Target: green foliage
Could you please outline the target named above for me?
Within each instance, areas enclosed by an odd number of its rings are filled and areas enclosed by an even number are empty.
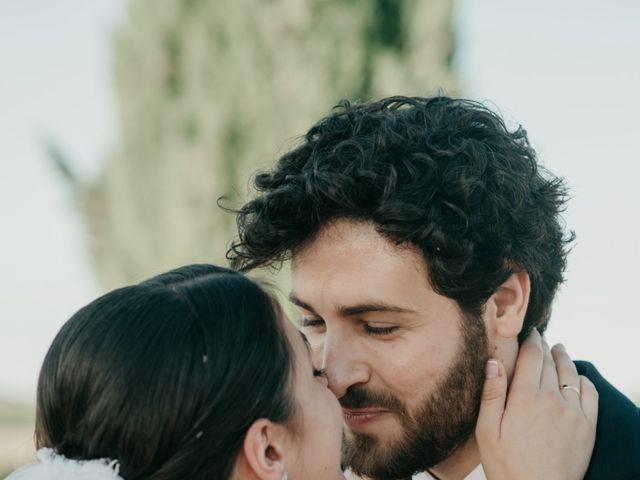
[[[227,196],[226,205],[234,205],[247,196],[247,178],[257,169],[269,168],[286,140],[301,134],[342,97],[363,99],[394,94],[430,94],[440,87],[456,90],[450,64],[452,40],[450,29],[452,0],[156,0],[130,0],[129,21],[116,40],[115,75],[120,102],[121,141],[94,185],[80,187],[79,198],[90,228],[94,258],[100,278],[107,287],[121,285],[174,266],[197,261],[222,262],[226,245],[234,233],[234,217],[217,207],[218,197]]]

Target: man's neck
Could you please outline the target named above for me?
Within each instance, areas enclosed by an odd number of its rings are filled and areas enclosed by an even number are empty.
[[[480,463],[480,457],[475,438],[473,435],[468,441],[459,448],[450,456],[442,462],[430,470],[441,480],[462,480],[470,474]]]

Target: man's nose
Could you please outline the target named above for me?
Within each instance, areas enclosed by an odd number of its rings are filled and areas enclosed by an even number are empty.
[[[366,383],[369,379],[369,370],[365,361],[361,356],[356,345],[338,332],[329,332],[325,335],[323,353],[323,367],[327,376],[330,389],[338,399],[342,397],[351,385]]]

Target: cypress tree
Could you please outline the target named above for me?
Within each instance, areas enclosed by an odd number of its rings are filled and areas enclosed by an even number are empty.
[[[395,94],[428,95],[442,87],[451,92],[457,89],[450,62],[453,48],[451,26],[452,0],[129,0],[128,21],[117,36],[115,47],[115,80],[119,99],[120,143],[93,184],[78,187],[81,209],[89,227],[92,253],[100,280],[106,288],[121,285],[178,265],[193,262],[223,262],[226,245],[236,230],[233,216],[217,207],[217,199],[224,195],[229,206],[248,198],[248,179],[255,170],[268,168],[284,149],[342,98],[367,99]]]

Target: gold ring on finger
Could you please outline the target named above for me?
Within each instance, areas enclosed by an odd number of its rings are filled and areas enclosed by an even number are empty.
[[[561,390],[569,390],[573,391],[578,394],[579,397],[581,394],[580,390],[578,387],[571,385],[570,385],[565,384],[561,386]]]

